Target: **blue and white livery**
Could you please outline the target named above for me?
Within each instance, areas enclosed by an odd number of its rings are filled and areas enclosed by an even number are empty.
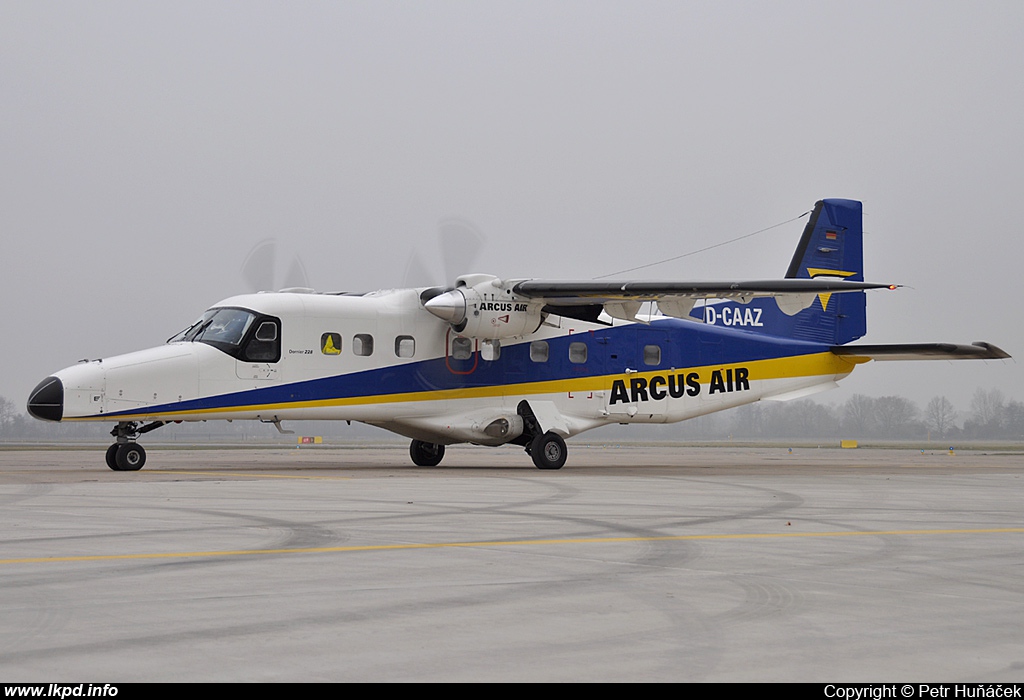
[[[464,274],[452,287],[384,290],[365,294],[319,294],[306,289],[238,296],[221,301],[163,346],[71,366],[43,380],[29,396],[28,411],[37,418],[54,421],[115,421],[106,461],[113,470],[137,470],[146,462],[138,436],[172,422],[218,419],[266,421],[328,419],[366,422],[411,438],[411,458],[418,466],[438,465],[448,444],[522,445],[539,469],[559,469],[567,459],[564,439],[605,424],[674,422],[764,399],[786,400],[833,387],[859,364],[874,359],[998,359],[1010,356],[990,344],[848,345],[866,333],[866,290],[896,287],[864,282],[861,202],[829,198],[816,204],[784,279],[724,282],[503,280],[487,274]]]

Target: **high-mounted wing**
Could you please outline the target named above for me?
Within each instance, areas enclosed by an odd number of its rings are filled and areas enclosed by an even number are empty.
[[[746,303],[756,298],[774,297],[780,309],[786,314],[791,316],[810,306],[818,295],[864,291],[872,289],[895,289],[896,285],[871,283],[819,276],[815,278],[724,282],[648,281],[563,281],[525,280],[514,283],[511,287],[512,293],[519,297],[542,302],[551,307],[568,307],[602,305],[605,312],[611,317],[632,321],[639,320],[636,315],[643,302],[656,302],[662,314],[678,318],[689,318],[695,302],[701,299],[724,299]]]
[[[757,298],[773,297],[781,311],[792,317],[821,298],[823,308],[829,295],[885,288],[894,290],[896,286],[828,277],[731,282],[629,281],[599,281],[501,280],[493,276],[476,274],[458,277],[455,289],[445,290],[434,288],[423,291],[421,299],[426,310],[452,324],[456,331],[475,337],[510,337],[531,332],[540,324],[543,312],[596,319],[602,310],[611,317],[629,321],[640,321],[637,315],[642,303],[655,301],[661,314],[687,320],[698,299],[722,299],[745,304]]]
[[[851,292],[882,288],[895,289],[895,285],[851,281],[818,277],[814,279],[791,279],[724,282],[636,281],[565,281],[525,280],[513,284],[512,291],[516,295],[557,305],[583,305],[616,301],[658,301],[668,298],[704,299],[719,298],[745,301],[759,297]]]

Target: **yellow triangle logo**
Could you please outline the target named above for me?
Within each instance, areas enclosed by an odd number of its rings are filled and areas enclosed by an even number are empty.
[[[828,276],[846,278],[858,274],[855,272],[842,271],[819,268],[807,268],[807,272],[812,279],[821,276]],[[825,293],[817,294],[823,311],[827,309],[827,305],[832,293]]]

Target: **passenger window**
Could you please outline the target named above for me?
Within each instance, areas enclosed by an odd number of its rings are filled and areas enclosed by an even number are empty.
[[[341,335],[337,333],[329,333],[331,332],[322,334],[320,343],[322,354],[327,355],[340,355],[342,350],[342,342]]]
[[[415,339],[411,336],[404,335],[402,336],[398,336],[395,341],[395,353],[397,357],[404,358],[410,358],[414,356],[415,350]]]
[[[644,364],[650,366],[656,366],[661,364],[661,348],[657,345],[645,345],[643,354]]]
[[[549,344],[545,341],[535,341],[530,343],[530,357],[531,361],[539,363],[547,362],[549,354]]]
[[[373,339],[372,335],[366,334],[358,334],[354,336],[352,348],[354,354],[361,356],[370,356],[373,352]]]
[[[572,342],[569,347],[569,358],[571,363],[580,364],[587,362],[587,345],[582,342]]]
[[[466,360],[471,358],[473,348],[471,339],[463,337],[455,337],[452,342],[452,347],[451,358],[458,360]]]
[[[499,339],[495,339],[491,340],[485,340],[481,342],[480,350],[481,358],[486,361],[495,361],[499,359],[501,347]]]
[[[280,358],[280,344],[278,338],[278,326],[276,321],[265,320],[258,327],[255,334],[246,345],[244,355],[245,361],[260,362],[277,362]]]

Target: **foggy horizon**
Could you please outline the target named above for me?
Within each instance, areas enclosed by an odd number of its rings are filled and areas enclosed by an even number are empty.
[[[765,279],[783,276],[806,220],[789,221],[825,197],[863,200],[865,279],[906,287],[868,295],[868,343],[989,341],[1016,356],[1024,347],[1024,329],[1009,306],[1021,251],[1012,202],[1021,189],[1024,7],[1012,2],[883,4],[590,2],[536,3],[177,3],[167,6],[114,2],[58,6],[0,2],[0,79],[3,89],[0,283],[12,332],[3,335],[0,393],[23,410],[29,391],[45,377],[83,358],[106,357],[161,344],[222,298],[249,291],[240,268],[259,240],[275,239],[279,280],[297,254],[316,289],[365,291],[401,285],[413,255],[428,274],[445,276],[437,241],[438,225],[453,217],[472,223],[486,238],[472,271],[520,278],[587,279],[678,256],[788,221],[749,239],[622,276],[635,279]],[[966,409],[976,388],[1001,390],[1008,399],[1024,400],[1024,376],[1015,360],[868,363],[816,401],[840,404],[853,394],[906,396],[921,405],[939,395]]]

